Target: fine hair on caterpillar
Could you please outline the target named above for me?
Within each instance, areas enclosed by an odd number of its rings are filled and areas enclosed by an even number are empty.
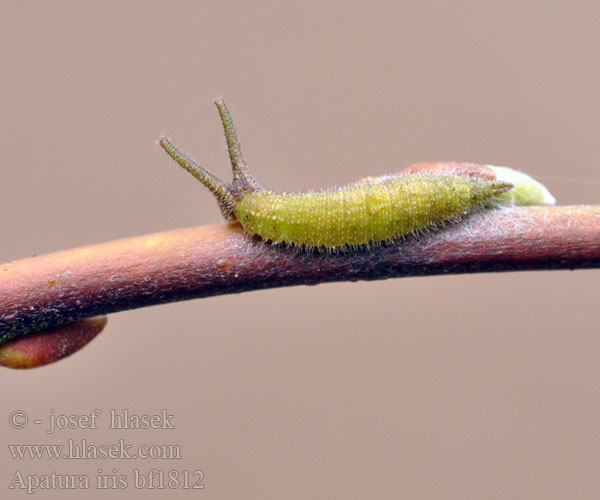
[[[175,161],[194,176],[213,193],[225,218],[231,221],[238,221],[249,235],[256,235],[275,244],[307,249],[322,249],[330,251],[350,250],[387,244],[410,235],[426,232],[443,224],[460,220],[473,211],[493,205],[494,199],[513,188],[512,183],[480,177],[457,175],[450,173],[411,173],[400,176],[386,176],[375,182],[359,182],[338,188],[295,193],[277,193],[261,186],[248,170],[234,125],[224,100],[215,100],[223,125],[233,172],[233,182],[226,183],[182,153],[165,137],[161,138],[160,145]]]

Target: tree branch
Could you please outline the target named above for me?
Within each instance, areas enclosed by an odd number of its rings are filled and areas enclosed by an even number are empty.
[[[461,223],[449,225],[390,245],[342,253],[304,252],[289,248],[274,247],[256,239],[250,240],[237,223],[211,225],[177,230],[131,238],[33,257],[0,265],[0,343],[37,331],[88,317],[167,302],[268,288],[339,281],[372,280],[407,276],[520,270],[592,268],[600,266],[600,205],[556,207],[518,207],[484,211],[473,215]]]

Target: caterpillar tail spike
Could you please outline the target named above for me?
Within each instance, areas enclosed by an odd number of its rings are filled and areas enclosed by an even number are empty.
[[[304,248],[317,248],[332,251],[344,248],[354,248],[392,241],[443,222],[462,218],[474,211],[515,200],[505,194],[513,189],[513,183],[503,180],[498,175],[496,179],[446,173],[418,173],[399,176],[385,176],[382,181],[350,184],[344,187],[297,193],[277,193],[261,186],[249,172],[231,116],[223,99],[215,101],[223,125],[233,172],[232,183],[226,183],[182,153],[164,136],[159,143],[175,161],[199,180],[214,194],[226,220],[239,221],[249,235],[257,235],[267,241]]]

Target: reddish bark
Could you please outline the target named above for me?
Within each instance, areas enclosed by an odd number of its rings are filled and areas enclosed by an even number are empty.
[[[574,206],[570,207],[526,207],[486,211],[472,216],[465,221],[390,245],[343,253],[306,252],[276,247],[248,238],[237,223],[221,224],[176,230],[126,239],[38,256],[0,265],[0,341],[79,319],[139,307],[173,301],[266,288],[337,281],[371,280],[405,276],[535,269],[581,268],[598,267],[600,263],[600,206]]]

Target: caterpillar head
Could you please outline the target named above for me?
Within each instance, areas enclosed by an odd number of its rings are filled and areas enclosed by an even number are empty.
[[[215,195],[224,217],[228,220],[236,220],[234,213],[235,207],[240,200],[243,193],[260,189],[261,187],[251,174],[244,159],[238,137],[231,116],[223,99],[214,101],[218,109],[224,129],[233,173],[233,179],[231,183],[227,183],[219,178],[184,154],[173,145],[167,137],[161,137],[159,144],[176,162],[200,181]]]

